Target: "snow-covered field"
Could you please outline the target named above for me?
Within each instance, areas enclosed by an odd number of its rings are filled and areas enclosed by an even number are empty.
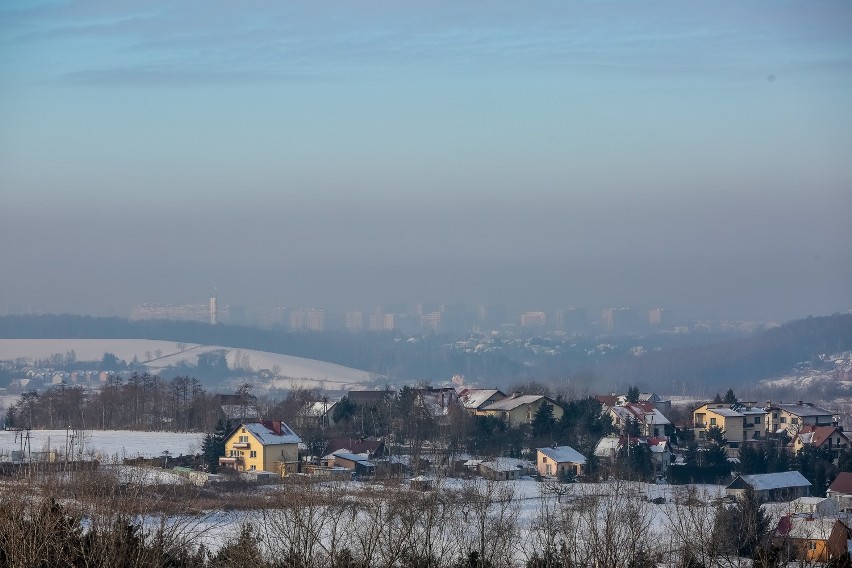
[[[82,431],[82,448],[84,456],[93,456],[104,461],[111,461],[115,458],[121,459],[125,457],[160,457],[166,449],[171,456],[199,454],[204,434],[198,433],[145,432],[129,431]],[[58,430],[31,430],[29,443],[31,452],[55,450],[64,455],[69,443],[69,436],[75,434],[74,431]],[[0,431],[0,459],[9,459],[10,451],[21,449],[21,437],[25,432]],[[80,438],[74,438],[75,451],[79,452]]]
[[[165,341],[126,339],[0,339],[0,359],[13,361],[24,359],[30,362],[73,351],[78,361],[100,361],[105,353],[109,352],[128,362],[136,360],[144,364],[150,372],[156,373],[166,367],[182,363],[195,365],[200,354],[215,351],[225,351],[229,367],[243,369],[250,373],[266,368],[279,376],[267,386],[271,388],[290,388],[295,384],[332,390],[356,388],[376,378],[368,372],[327,362],[260,351],[219,346],[192,344],[181,344]]]

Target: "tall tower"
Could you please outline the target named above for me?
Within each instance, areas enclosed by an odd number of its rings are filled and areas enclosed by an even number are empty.
[[[209,304],[209,319],[210,325],[217,325],[217,291],[214,287],[213,295],[210,297]]]

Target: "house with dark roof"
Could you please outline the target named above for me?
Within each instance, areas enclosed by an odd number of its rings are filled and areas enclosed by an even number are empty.
[[[747,486],[751,486],[762,501],[791,501],[800,497],[809,496],[811,484],[799,471],[787,471],[774,473],[746,475],[738,475],[726,488],[726,493],[730,496],[737,497],[741,496]]]
[[[261,471],[274,472],[282,475],[298,470],[298,446],[302,439],[282,421],[243,422],[231,431],[225,442],[225,456],[219,458],[220,465],[231,467],[239,471]]]

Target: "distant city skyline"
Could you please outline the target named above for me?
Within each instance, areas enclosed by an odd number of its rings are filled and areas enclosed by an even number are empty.
[[[682,317],[787,320],[852,308],[852,141],[852,4],[825,0],[803,3],[761,0],[715,4],[631,1],[527,4],[512,2],[351,3],[163,2],[132,3],[79,0],[7,0],[0,7],[0,313],[35,307],[48,312],[124,316],[139,303],[201,303],[214,285],[224,302],[256,314],[275,305],[324,306],[336,312],[393,301],[506,304],[531,312],[576,304],[594,310],[616,306],[666,306]]]

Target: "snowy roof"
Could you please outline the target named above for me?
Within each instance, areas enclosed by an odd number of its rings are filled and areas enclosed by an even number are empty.
[[[279,421],[280,427],[280,434],[275,430],[273,423],[268,423],[253,422],[241,424],[241,427],[252,434],[262,446],[270,445],[285,444],[298,444],[302,440],[284,423]]]
[[[802,403],[780,404],[773,404],[772,407],[780,409],[792,414],[802,417],[823,416],[827,416],[831,417],[835,414],[832,411],[816,406],[810,403]]]
[[[345,452],[335,452],[333,455],[334,458],[338,458],[350,461],[361,464],[367,466],[373,466],[374,464],[368,460],[366,456],[362,455],[349,453]]]
[[[742,417],[745,415],[738,411],[728,408],[708,408],[706,412],[712,412],[718,415],[728,417]]]
[[[622,445],[621,438],[609,436],[601,439],[596,446],[594,452],[597,457],[609,457],[612,452],[617,452]]]
[[[546,399],[547,397],[540,395],[518,395],[520,396],[509,397],[493,403],[483,408],[482,410],[512,410],[522,405],[535,403],[541,399]],[[547,399],[549,402],[553,403],[554,401]]]
[[[327,412],[331,412],[334,407],[337,403],[337,401],[332,402],[314,402],[309,404],[305,413],[309,416],[318,417],[324,416]]]
[[[467,389],[461,399],[464,407],[468,409],[477,409],[493,396],[498,395],[502,398],[506,396],[500,391],[496,389]]]
[[[794,487],[810,487],[811,483],[798,471],[788,471],[775,473],[744,475],[739,476],[727,486],[730,488],[738,488],[740,484],[736,484],[740,480],[751,486],[757,491],[780,489]]]
[[[502,472],[507,471],[517,471],[526,468],[532,468],[533,464],[525,460],[507,457],[498,457],[491,461],[481,463],[480,465],[494,471]]]
[[[812,426],[804,426],[798,435],[799,438],[803,444],[811,444],[818,447],[823,445],[836,431],[848,441],[847,436],[836,426]]]
[[[559,446],[553,447],[537,448],[537,451],[543,454],[558,463],[565,463],[586,464],[586,458],[579,452],[569,446]]]
[[[828,540],[830,536],[837,519],[831,518],[804,516],[786,516],[781,519],[776,532],[780,535],[790,538],[813,540]]]

